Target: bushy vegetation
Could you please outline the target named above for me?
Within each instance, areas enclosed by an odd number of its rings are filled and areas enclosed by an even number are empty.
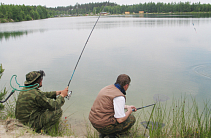
[[[6,88],[4,88],[3,93],[0,89],[0,101],[3,100],[3,99],[5,96],[7,92],[6,93]],[[2,64],[0,64],[0,80],[3,74],[4,70],[2,67]],[[1,111],[4,107],[4,106],[1,102],[0,104],[0,109]]]
[[[13,21],[17,22],[24,21],[41,19],[48,18],[49,16],[46,7],[40,6],[33,6],[17,5],[9,4],[11,5],[6,5],[1,3],[0,8],[0,21],[2,22]]]
[[[7,91],[5,86],[2,91],[0,87],[0,101],[2,101],[5,103],[0,103],[0,119],[4,119],[9,117],[10,118],[15,118],[15,96],[14,98],[13,96],[14,100],[9,102],[8,101],[4,102],[5,101],[5,97],[8,92],[8,89]],[[4,70],[2,67],[2,64],[0,64],[0,80],[3,74]]]
[[[2,67],[2,64],[0,64],[0,80],[3,74],[4,70]]]

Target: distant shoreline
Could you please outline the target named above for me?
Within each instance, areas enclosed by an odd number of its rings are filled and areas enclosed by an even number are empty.
[[[172,12],[164,13],[160,13],[156,12],[158,13],[138,13],[122,14],[114,14],[100,15],[103,16],[118,15],[148,15],[159,14],[163,15],[162,14],[164,15],[166,14],[168,15],[183,14],[211,14],[211,12]],[[54,18],[67,17],[75,17],[90,16],[99,16],[99,14],[95,15],[81,15],[77,16],[73,15],[59,16],[55,17],[51,17],[49,18]],[[16,22],[12,19],[6,19],[0,18],[0,23],[3,23]],[[31,20],[27,20],[29,21],[33,21],[33,19]],[[44,18],[47,19],[48,19],[48,18]],[[40,20],[42,19],[37,19]],[[23,22],[22,20],[21,22]]]

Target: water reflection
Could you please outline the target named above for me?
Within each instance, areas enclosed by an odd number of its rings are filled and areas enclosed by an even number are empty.
[[[0,41],[7,40],[9,40],[11,38],[20,38],[22,36],[27,35],[34,32],[34,31],[27,30],[25,31],[18,31],[4,32],[0,32]],[[38,32],[43,32],[46,30],[41,30]]]
[[[158,14],[138,14],[122,15],[111,15],[107,17],[120,17],[135,18],[207,18],[211,17],[211,13],[177,13],[175,14],[171,13],[167,14],[165,13],[162,13]]]
[[[28,33],[28,31],[15,31],[11,32],[0,32],[0,41],[2,41],[2,39],[8,40],[8,39],[12,37],[12,38],[21,37],[23,35],[27,35]]]
[[[169,19],[164,20],[166,19],[161,19],[157,18],[159,19],[154,20],[156,19],[150,19],[138,20],[134,20],[133,23],[134,26],[152,27],[156,27],[171,26],[190,26],[190,24],[195,23],[195,24],[199,24],[199,20],[195,20],[181,19],[173,20],[171,19],[167,20]]]
[[[131,19],[129,18],[125,18],[125,16],[119,16],[115,18],[103,18],[98,24],[97,28],[109,29],[121,27],[127,27],[131,26],[140,27],[158,27],[175,26],[189,26],[193,24],[197,25],[210,23],[211,22],[210,18],[170,18],[173,16],[169,16],[169,18],[154,18],[152,17],[146,18],[148,17],[140,18],[135,18]],[[136,17],[136,15],[135,15],[129,15],[127,16]]]

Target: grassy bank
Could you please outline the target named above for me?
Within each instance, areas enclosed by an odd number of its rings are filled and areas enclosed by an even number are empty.
[[[196,138],[200,137],[201,138],[211,137],[211,131],[210,124],[211,126],[210,106],[210,102],[208,101],[204,101],[203,106],[204,107],[199,107],[198,103],[197,102],[194,98],[181,97],[180,99],[176,99],[176,98],[172,100],[172,104],[167,106],[167,102],[166,104],[160,103],[157,104],[151,114],[152,114],[151,118],[149,118],[150,121],[149,126],[145,134],[148,133],[149,136],[155,138],[161,137],[164,138],[174,137],[183,138],[187,138],[191,137]],[[149,114],[145,113],[144,114],[145,117],[150,116]]]
[[[132,137],[135,138],[143,138],[150,135],[150,138],[203,138],[207,138],[211,137],[211,116],[210,105],[211,107],[210,101],[204,101],[203,105],[204,106],[200,108],[195,98],[180,97],[182,98],[176,99],[176,98],[172,100],[172,104],[170,105],[166,103],[157,103],[154,108],[150,111],[145,109],[139,110],[135,113],[134,113],[137,119],[135,125],[131,129],[128,134],[120,137],[130,138]],[[94,138],[98,137],[97,131],[92,128],[90,124],[87,127],[87,138]],[[148,129],[146,129],[147,123],[148,125]]]
[[[172,104],[166,103],[158,103],[153,107],[148,108],[140,110],[139,109],[136,113],[132,113],[136,116],[136,123],[127,134],[120,136],[127,138],[140,138],[148,136],[151,138],[159,138],[157,137],[167,138],[171,137],[176,138],[205,138],[211,137],[211,114],[210,107],[211,105],[209,100],[205,101],[202,106],[198,104],[195,98],[192,98],[185,96],[181,97],[172,99]],[[71,125],[67,119],[59,121],[51,130],[48,135],[53,136],[74,136],[74,131],[71,127]],[[5,111],[2,117],[5,119],[10,118],[14,118],[15,104],[16,99],[12,95],[10,102],[5,102]],[[85,136],[88,138],[98,138],[98,132],[93,128],[88,120],[86,120],[86,132]],[[148,126],[148,129],[145,128]]]

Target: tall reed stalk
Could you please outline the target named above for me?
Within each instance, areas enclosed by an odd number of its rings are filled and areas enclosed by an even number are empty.
[[[163,104],[159,103],[156,106],[150,122],[151,126],[149,126],[149,130],[148,128],[150,138],[159,138],[157,137],[167,138],[171,137],[178,138],[206,138],[211,137],[211,129],[210,127],[211,123],[210,102],[205,100],[203,108],[199,108],[199,106],[194,98],[191,98],[190,102],[186,97],[182,97],[179,100],[173,99],[171,107],[170,106],[167,110],[167,104]]]

